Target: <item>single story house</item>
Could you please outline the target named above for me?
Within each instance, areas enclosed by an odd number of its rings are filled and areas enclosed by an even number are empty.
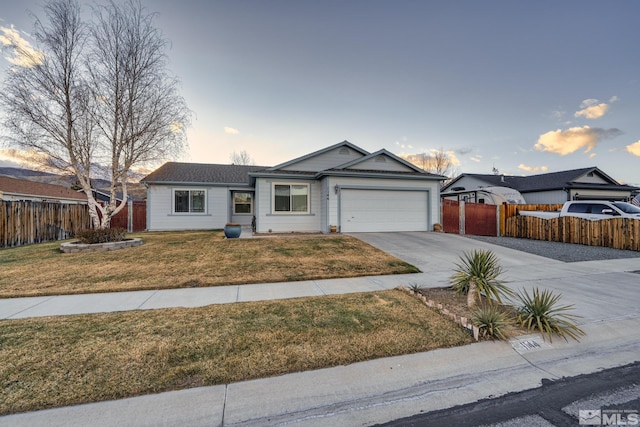
[[[87,204],[87,199],[86,195],[62,186],[3,176],[0,176],[0,200],[7,201],[32,201],[76,204]]]
[[[512,176],[489,174],[462,174],[454,179],[442,188],[442,192],[469,190],[492,186],[508,187],[519,191],[528,204],[559,204],[572,200],[603,200],[630,201],[638,187],[621,184],[596,167],[585,168],[527,176]]]
[[[440,221],[440,183],[447,177],[428,173],[384,149],[372,154],[347,141],[345,141],[272,167],[184,163],[168,162],[141,180],[147,186],[147,229],[152,230],[215,229],[224,227],[225,223],[234,222],[249,225],[253,222],[257,233],[308,232],[322,232],[427,231]]]

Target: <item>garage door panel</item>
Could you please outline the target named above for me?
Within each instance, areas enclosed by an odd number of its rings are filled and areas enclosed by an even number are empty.
[[[405,231],[427,231],[427,223],[428,193],[423,191],[376,190],[343,189],[341,196],[341,230],[345,232]]]

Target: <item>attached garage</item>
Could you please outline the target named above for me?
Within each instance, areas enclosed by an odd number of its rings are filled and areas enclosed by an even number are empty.
[[[384,189],[355,189],[343,188],[340,193],[339,206],[340,232],[388,232],[411,231],[428,231],[429,192],[425,190],[407,189],[403,188],[397,189],[388,188]]]

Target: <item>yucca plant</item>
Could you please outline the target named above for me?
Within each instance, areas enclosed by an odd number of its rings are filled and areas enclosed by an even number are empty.
[[[457,264],[454,275],[450,279],[451,287],[455,292],[461,295],[467,295],[467,307],[472,308],[476,305],[477,299],[484,295],[486,296],[490,304],[495,300],[502,303],[502,296],[513,296],[513,291],[506,286],[499,278],[503,270],[496,255],[490,251],[475,250],[471,253],[465,251]]]
[[[471,323],[479,328],[481,336],[507,340],[507,337],[505,331],[511,322],[512,321],[510,315],[499,307],[495,305],[483,305],[474,310],[470,319]]]
[[[409,286],[409,290],[415,293],[421,293],[422,287],[415,283],[414,283]]]
[[[567,341],[567,336],[579,341],[578,337],[586,334],[575,324],[575,320],[582,316],[566,313],[573,309],[573,305],[556,306],[561,298],[561,295],[555,295],[551,290],[545,290],[541,291],[537,288],[534,288],[531,295],[525,290],[518,295],[521,305],[517,310],[517,314],[519,322],[530,331],[537,330],[542,334],[543,338],[546,333],[552,343],[552,335],[557,335],[563,338]]]

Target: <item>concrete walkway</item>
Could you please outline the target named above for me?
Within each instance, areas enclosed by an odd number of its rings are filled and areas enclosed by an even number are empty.
[[[562,304],[575,304],[576,312],[584,316],[579,323],[588,335],[579,342],[556,339],[553,343],[545,342],[537,335],[519,337],[509,342],[487,342],[411,355],[380,359],[356,364],[225,385],[192,389],[0,417],[0,425],[19,426],[142,426],[146,425],[193,426],[264,426],[268,425],[339,426],[369,425],[539,386],[543,378],[555,379],[623,365],[640,359],[640,275],[631,272],[640,270],[640,259],[593,261],[568,264],[456,236],[437,233],[372,233],[358,237],[421,268],[422,274],[221,287],[0,300],[0,317],[6,319],[26,317],[183,306],[192,307],[213,304],[390,289],[398,285],[445,286],[459,255],[465,250],[490,249],[496,252],[506,270],[505,277],[513,289],[550,288],[563,294]]]

